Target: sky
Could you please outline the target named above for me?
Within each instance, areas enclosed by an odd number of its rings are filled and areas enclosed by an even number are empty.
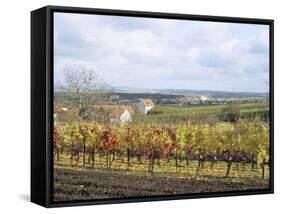
[[[212,90],[240,92],[268,92],[269,72],[269,25],[244,24],[213,22],[181,20],[157,19],[114,16],[61,13],[56,12],[54,16],[54,70],[55,84],[63,80],[63,70],[70,68],[84,68],[93,70],[102,80],[112,87],[128,87],[148,89],[179,89]]]

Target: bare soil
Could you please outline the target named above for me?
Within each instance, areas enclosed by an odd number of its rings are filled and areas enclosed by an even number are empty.
[[[54,201],[59,201],[101,199],[109,199],[150,196],[173,195],[195,193],[233,191],[244,190],[267,189],[269,188],[268,181],[253,179],[242,179],[214,177],[210,178],[175,178],[152,175],[133,175],[126,173],[121,173],[103,170],[80,169],[66,168],[54,168]]]

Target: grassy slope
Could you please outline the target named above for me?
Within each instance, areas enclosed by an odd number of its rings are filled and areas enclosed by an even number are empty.
[[[208,121],[217,120],[218,116],[227,105],[207,105],[189,106],[167,105],[162,105],[155,107],[157,110],[163,112],[160,114],[150,114],[145,116],[145,117],[137,112],[134,115],[133,122],[138,124],[141,123],[147,124],[154,123],[158,124],[159,123],[182,123],[191,120],[197,121],[204,120],[210,120]],[[269,108],[267,104],[263,103],[247,103],[245,104],[239,104],[241,114],[243,114],[251,112],[268,111]]]

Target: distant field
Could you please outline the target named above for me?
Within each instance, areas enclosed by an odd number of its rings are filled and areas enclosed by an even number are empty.
[[[228,105],[200,105],[186,106],[166,105],[161,105],[156,107],[162,110],[166,113],[171,113],[186,112],[199,113],[206,112],[210,113],[215,112],[219,112],[223,110]],[[255,110],[268,110],[269,108],[268,104],[264,103],[247,103],[245,104],[235,104],[236,107],[237,105],[240,109],[240,111],[244,111],[245,112]]]
[[[208,122],[218,120],[218,118],[223,109],[227,107],[227,105],[194,105],[190,106],[168,105],[157,105],[152,111],[152,112],[144,117],[144,116],[137,113],[134,116],[134,121],[132,122],[139,123],[143,123],[147,124],[156,123],[156,124],[163,123],[181,123],[185,122],[189,120],[198,122],[199,121],[204,121],[208,120]],[[247,115],[252,115],[257,112],[258,114],[265,112],[265,113],[269,111],[269,107],[267,103],[248,103],[244,104],[235,104],[239,107],[242,118]],[[157,111],[154,115],[153,111]]]

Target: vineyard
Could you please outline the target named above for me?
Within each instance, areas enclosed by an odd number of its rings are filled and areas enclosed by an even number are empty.
[[[73,168],[85,168],[95,170],[105,169],[119,171],[123,170],[133,174],[140,172],[149,175],[162,175],[166,173],[170,173],[188,178],[196,178],[205,172],[222,177],[230,177],[233,170],[239,172],[247,177],[250,171],[258,171],[260,179],[266,179],[269,160],[269,124],[258,120],[251,121],[241,120],[235,123],[220,122],[214,125],[204,124],[194,124],[190,122],[183,124],[171,126],[166,125],[110,125],[95,123],[59,123],[54,126],[53,138],[54,146],[54,163],[58,166],[65,166]]]

